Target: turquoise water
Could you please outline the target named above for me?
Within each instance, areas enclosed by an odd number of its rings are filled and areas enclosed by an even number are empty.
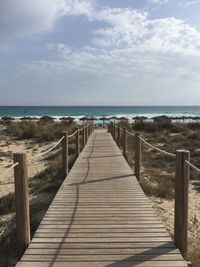
[[[200,116],[200,106],[119,106],[111,106],[99,107],[91,106],[85,107],[87,106],[71,107],[63,107],[59,106],[59,107],[54,106],[54,107],[49,106],[41,107],[24,107],[5,106],[0,108],[0,117],[6,116],[10,116],[18,118],[25,116],[29,116],[40,117],[46,115],[52,116],[58,119],[59,117],[66,116],[73,116],[77,120],[83,116],[92,116],[96,117],[107,116],[112,116],[114,115],[119,117],[124,116],[130,119],[135,116],[146,116],[150,118],[155,116],[164,115],[175,117],[178,116],[182,116],[191,117]]]

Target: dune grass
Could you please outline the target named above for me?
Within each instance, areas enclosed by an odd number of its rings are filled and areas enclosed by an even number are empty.
[[[43,141],[51,141],[60,138],[62,134],[62,131],[67,131],[72,132],[76,126],[76,124],[74,123],[69,123],[62,121],[63,122],[45,121],[24,121],[14,122],[12,121],[6,124],[6,133],[9,135],[21,140],[26,139],[32,139],[40,142]]]

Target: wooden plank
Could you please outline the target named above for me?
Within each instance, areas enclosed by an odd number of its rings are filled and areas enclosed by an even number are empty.
[[[152,237],[152,238],[157,237],[168,237],[168,234],[166,233],[154,233],[156,232],[148,233],[138,233],[134,232],[134,233],[129,232],[127,233],[123,232],[121,233],[117,232],[95,233],[96,232],[88,233],[90,232],[84,233],[73,233],[69,232],[66,236],[66,231],[62,233],[60,232],[56,232],[54,233],[50,231],[48,233],[44,232],[45,233],[35,233],[34,238],[41,238],[46,237],[44,238],[60,237],[62,238],[67,236],[67,238],[90,238],[111,238],[109,237],[117,238],[119,237],[126,238],[130,237],[131,238],[139,237],[143,238]]]
[[[93,229],[89,228],[83,228],[79,229],[70,229],[70,233],[114,233],[112,234],[117,233],[166,233],[166,230],[163,228],[156,228],[152,229],[148,228],[121,228],[123,229],[115,228],[110,229],[102,228],[97,228]],[[53,227],[47,228],[38,228],[37,233],[59,233],[66,232],[66,225],[65,228],[56,228],[58,227],[51,228]]]
[[[143,242],[170,242],[172,238],[168,237],[132,237],[130,238],[131,237],[124,238],[126,237],[115,237],[117,238],[112,237],[108,238],[110,237],[87,237],[80,238],[74,237],[76,238],[62,237],[61,238],[57,237],[53,238],[49,237],[45,238],[34,238],[33,237],[32,242],[40,243],[38,242],[47,243],[51,243],[78,242],[90,242],[94,243],[103,242]]]
[[[59,253],[61,255],[132,255],[136,254],[145,255],[149,255],[176,254],[180,254],[179,250],[175,249],[172,250],[168,248],[161,248],[163,249],[155,248],[148,249],[146,248],[123,248],[125,249],[117,248],[90,248],[90,249],[86,247],[86,248],[79,249],[81,248],[59,248]],[[26,255],[39,255],[37,254],[44,255],[53,255],[57,253],[58,253],[58,249],[56,248],[30,248],[26,250]]]
[[[78,249],[82,248],[91,249],[103,249],[101,248],[108,249],[110,248],[113,249],[117,248],[122,249],[128,249],[126,248],[133,249],[145,249],[161,249],[166,248],[171,251],[172,251],[176,249],[174,244],[171,240],[170,242],[148,242],[135,243],[127,242],[119,243],[121,242],[109,243],[110,242],[104,243],[91,243],[93,242],[88,243],[84,242],[80,243],[76,242],[66,243],[59,244],[61,243],[31,243],[28,248],[36,248],[40,249],[41,248],[52,248],[73,249],[77,248]]]
[[[40,229],[48,228],[52,227],[58,229],[60,228],[67,229],[69,228],[70,230],[75,229],[112,229],[119,229],[119,233],[121,230],[122,229],[133,229],[131,228],[140,229],[160,229],[160,224],[145,224],[141,225],[137,224],[133,225],[125,225],[121,224],[115,225],[117,224],[110,226],[112,225],[98,224],[83,225],[81,224],[74,224],[69,227],[68,225],[68,228],[65,224],[57,223],[49,223],[43,224],[43,223],[37,228]],[[140,231],[139,229],[138,232]]]
[[[145,261],[149,260],[156,261],[162,261],[160,260],[167,261],[178,261],[182,260],[182,256],[180,254],[176,254],[158,255],[157,254],[147,255],[143,254],[139,255],[131,255],[133,254],[126,255],[126,259],[125,260],[125,255],[97,255],[59,255],[39,255],[41,254],[35,255],[30,255],[25,254],[22,258],[21,261],[39,261],[37,262],[46,261],[54,261],[56,256],[56,261],[65,261],[63,262],[69,261],[73,261],[82,262],[87,261],[91,262],[96,261],[109,261],[107,260],[116,261],[120,261],[124,260],[129,261]]]
[[[88,266],[96,267],[100,267],[104,266],[109,267],[132,267],[136,266],[141,267],[188,267],[187,263],[183,261],[160,261],[154,262],[156,261],[147,261],[143,262],[135,261],[118,261],[120,262],[112,261],[103,261],[105,262],[99,261],[101,262],[96,261],[92,262],[93,263],[87,261],[77,262],[71,262],[73,261],[67,262],[68,261],[62,262],[55,261],[52,265],[54,267],[90,267]],[[51,266],[51,262],[50,261],[44,262],[36,262],[30,261],[32,262],[19,262],[16,267],[49,267]]]

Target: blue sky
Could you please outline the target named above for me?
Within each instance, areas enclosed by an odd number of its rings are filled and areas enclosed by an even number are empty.
[[[37,0],[33,1],[21,0],[0,0],[0,105],[200,105],[200,0],[115,0]]]

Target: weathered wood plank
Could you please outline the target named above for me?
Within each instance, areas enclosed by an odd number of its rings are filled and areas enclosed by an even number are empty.
[[[71,262],[73,261],[67,262],[68,261],[63,262],[59,262],[55,260],[53,264],[52,265],[50,261],[44,262],[19,262],[17,266],[18,267],[51,267],[49,266],[58,267],[86,267],[90,266],[95,267],[103,267],[101,266],[110,267],[132,267],[136,266],[141,267],[186,267],[188,266],[186,262],[182,261],[156,261],[158,262],[152,261],[146,261],[142,262],[136,261],[108,261],[101,262],[96,261],[92,262],[93,263],[87,261],[77,262]]]
[[[175,249],[172,250],[167,248],[160,249],[156,248],[146,249],[148,248],[137,248],[133,249],[129,248],[123,248],[125,249],[117,248],[88,248],[87,247],[82,249],[78,248],[59,248],[59,254],[62,255],[135,255],[133,254],[147,255],[174,254],[180,254],[179,250]],[[40,254],[41,255],[54,255],[58,253],[58,249],[54,248],[30,248],[26,250],[26,255],[38,255],[39,252]]]

